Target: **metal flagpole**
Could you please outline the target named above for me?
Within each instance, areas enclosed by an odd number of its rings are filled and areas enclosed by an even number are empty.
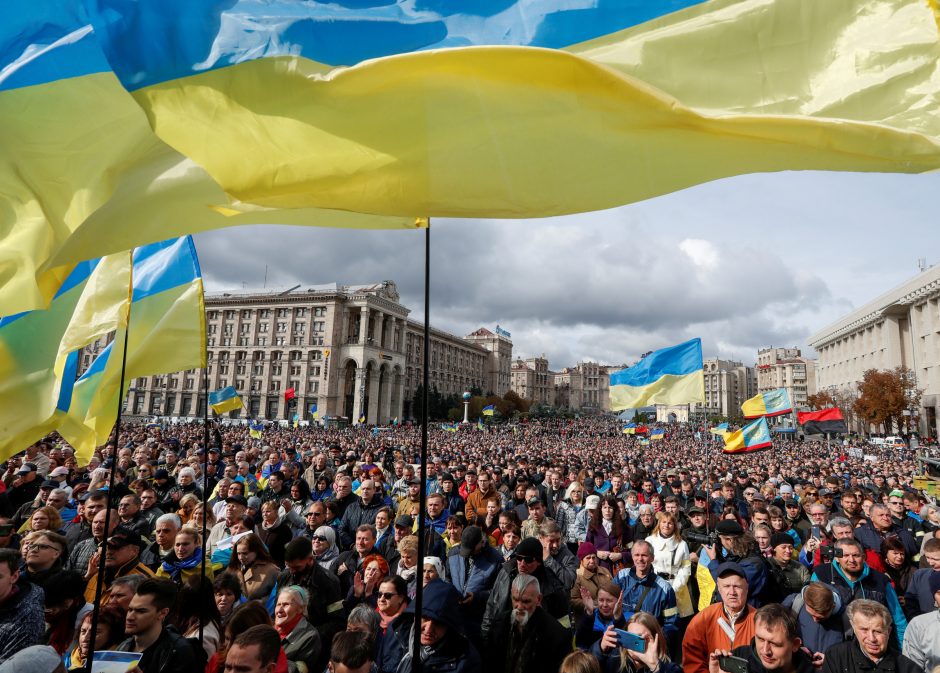
[[[423,358],[423,382],[421,424],[420,480],[422,485],[419,494],[417,571],[420,575],[423,571],[427,530],[424,522],[425,518],[427,490],[427,472],[429,380],[429,357],[430,343],[429,326],[430,276],[430,233],[431,221],[428,217],[425,233],[424,313]],[[415,608],[415,621],[412,634],[413,638],[412,651],[412,673],[421,673],[423,666],[420,656],[421,648],[421,619],[423,603],[423,583],[419,577],[416,585]]]
[[[124,340],[122,354],[120,384],[117,396],[117,414],[114,431],[114,448],[111,459],[104,527],[104,536],[98,552],[99,556],[91,628],[91,633],[96,635],[99,622],[104,577],[106,568],[107,542],[110,529],[112,502],[114,498],[115,478],[119,445],[124,396],[124,388],[131,313],[133,277],[133,251],[129,251],[131,266],[128,285],[128,303],[126,324],[124,330]],[[89,655],[84,663],[86,673],[92,673],[92,667],[94,656],[94,643],[91,644]]]
[[[205,401],[204,410],[203,481],[202,542],[202,553],[200,589],[202,592],[206,579],[207,542],[208,538],[206,529],[208,502],[208,476],[207,472],[210,434],[209,427],[209,382],[208,369],[209,365],[208,350],[208,344],[206,344],[206,363],[204,369],[204,391]],[[199,630],[199,642],[201,647],[204,633],[204,622],[200,611]]]

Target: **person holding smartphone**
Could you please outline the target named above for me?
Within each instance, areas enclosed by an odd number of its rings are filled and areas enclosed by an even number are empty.
[[[709,657],[708,673],[766,673],[770,671],[777,673],[811,673],[815,670],[814,663],[802,648],[799,625],[793,612],[779,604],[774,603],[762,607],[755,613],[754,620],[755,635],[750,645],[738,647],[732,651],[724,650],[714,650]]]
[[[629,619],[625,630],[618,629],[613,626],[608,627],[601,639],[592,646],[590,652],[597,657],[602,673],[681,673],[682,668],[669,659],[666,638],[656,617],[647,612],[637,612]]]

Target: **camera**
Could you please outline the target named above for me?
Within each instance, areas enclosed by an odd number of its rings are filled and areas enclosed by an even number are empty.
[[[824,545],[820,547],[820,557],[823,562],[830,562],[835,558],[843,558],[843,550],[830,544],[831,545]]]
[[[683,539],[687,542],[695,543],[707,546],[714,545],[717,541],[718,537],[716,532],[712,531],[705,533],[698,532],[690,530],[686,530],[682,535]]]

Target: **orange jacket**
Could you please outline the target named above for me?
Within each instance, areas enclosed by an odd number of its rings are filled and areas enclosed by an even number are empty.
[[[725,619],[723,604],[715,603],[693,617],[683,637],[682,648],[683,661],[682,666],[684,673],[708,673],[709,654],[716,650],[732,650],[737,647],[749,645],[755,633],[754,620],[755,608],[748,605],[745,613],[734,625],[734,641],[729,643],[729,638],[719,621]]]

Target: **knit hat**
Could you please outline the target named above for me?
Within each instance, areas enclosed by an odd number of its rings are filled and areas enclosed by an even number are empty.
[[[792,545],[794,542],[793,538],[787,533],[778,532],[772,535],[770,541],[770,546],[773,550],[779,545],[788,544]]]
[[[578,546],[577,557],[579,562],[589,555],[597,555],[597,550],[595,545],[589,542],[583,542]]]
[[[587,497],[585,506],[587,510],[595,510],[599,508],[600,502],[600,497],[597,495],[592,495]]]
[[[788,483],[784,483],[780,485],[779,490],[780,494],[788,493],[793,495],[793,487]]]
[[[524,556],[534,558],[541,562],[543,558],[543,548],[541,543],[536,537],[529,537],[522,540],[514,550],[514,556]]]
[[[260,498],[256,496],[251,496],[253,497],[248,498],[247,503],[248,508],[257,510],[261,508],[262,502]]]

